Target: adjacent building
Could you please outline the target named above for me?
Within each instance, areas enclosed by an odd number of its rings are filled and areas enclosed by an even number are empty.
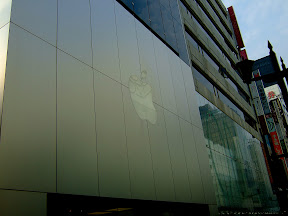
[[[236,63],[248,58],[247,56],[233,7],[226,9],[221,1],[203,1],[197,0],[193,1],[183,0],[180,4],[188,50],[195,84],[195,88],[198,93],[198,101],[203,128],[213,177],[217,200],[219,210],[240,209],[260,209],[264,206],[271,207],[275,206],[275,198],[272,194],[271,187],[269,181],[260,143],[262,139],[258,129],[257,118],[251,98],[249,87],[242,80],[242,74],[236,70]],[[256,162],[255,158],[260,159],[260,163]],[[257,152],[260,156],[251,155]],[[260,188],[255,188],[256,184]],[[260,169],[255,167],[263,167]]]
[[[260,143],[262,139],[258,129],[257,118],[251,100],[248,86],[243,83],[240,73],[235,70],[236,63],[241,60],[239,43],[228,12],[220,0],[23,0],[0,0],[0,100],[1,128],[0,159],[0,215],[101,215],[182,215],[200,211],[202,215],[215,215],[220,211],[270,211],[278,207],[273,195]]]

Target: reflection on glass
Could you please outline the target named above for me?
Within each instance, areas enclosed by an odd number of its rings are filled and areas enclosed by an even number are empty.
[[[210,81],[207,80],[197,69],[192,66],[192,71],[195,78],[204,85],[207,89],[213,93],[214,93],[214,88]]]
[[[217,96],[218,96],[220,100],[237,114],[241,119],[245,120],[244,113],[228,98],[216,87],[197,70],[197,69],[192,66],[193,72],[194,77],[201,83],[211,92]]]
[[[170,3],[169,5],[170,0],[159,0],[161,5],[168,9],[170,11],[171,11],[170,8]]]
[[[189,59],[187,51],[186,46],[185,40],[183,40],[184,36],[184,34],[181,22],[177,22],[176,19],[173,18],[173,21],[176,34],[177,46],[180,58],[187,64],[189,65]]]
[[[244,120],[245,120],[244,115],[244,113],[229,99],[220,91],[218,91],[218,94],[221,101],[222,99],[223,104],[224,103],[230,108],[239,116]]]
[[[148,2],[149,12],[151,23],[151,27],[161,38],[165,40],[165,37],[163,24],[161,12],[161,9],[160,5],[159,0],[147,0]]]
[[[191,44],[191,46],[192,44],[194,48],[195,47],[197,49],[199,49],[199,45],[198,44],[190,34],[186,31],[185,30],[186,38]]]
[[[121,0],[129,9],[133,10],[133,7],[132,0]]]
[[[170,5],[173,18],[177,20],[177,22],[181,23],[180,13],[178,12],[179,10],[177,0],[170,0]]]
[[[189,63],[185,41],[182,28],[180,14],[178,6],[177,0],[118,0],[128,7],[132,13],[134,13],[139,19],[143,21],[149,26],[151,26],[152,30],[156,32],[156,34],[169,44],[178,54],[179,52],[179,57],[188,64]]]
[[[138,15],[142,21],[143,20],[146,24],[150,25],[148,9],[147,0],[133,0],[133,9],[134,13]]]
[[[177,47],[176,37],[171,13],[170,10],[162,5],[161,4],[161,9],[163,21],[164,28],[166,39],[166,40],[170,46],[171,45],[173,49],[178,50]]]
[[[198,94],[198,98],[199,108],[207,149],[209,156],[209,161],[215,190],[217,199],[218,207],[223,208],[252,209],[256,207],[263,208],[272,208],[276,205],[271,200],[272,191],[271,190],[263,156],[259,141],[250,134],[204,98]],[[250,203],[246,203],[248,199]]]

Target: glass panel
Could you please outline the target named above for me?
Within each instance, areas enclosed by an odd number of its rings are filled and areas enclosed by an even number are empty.
[[[243,112],[229,99],[220,91],[218,91],[219,99],[229,107],[238,115],[244,120],[245,120]]]
[[[1,0],[0,5],[0,29],[10,21],[11,11],[11,5],[12,0]]]
[[[179,56],[186,64],[190,65],[188,54],[185,41],[182,25],[179,23],[174,19],[173,20],[174,26],[176,34],[177,46],[178,50],[177,51],[179,52]]]
[[[212,66],[214,67],[216,71],[219,71],[219,67],[213,59],[208,55],[206,51],[202,49],[203,50],[202,54],[203,52],[203,55],[208,61],[211,65]]]
[[[52,46],[12,24],[11,23],[9,37],[9,52],[7,60],[7,64],[5,82],[5,99],[3,103],[3,110],[1,134],[0,169],[1,174],[0,183],[0,188],[14,188],[20,190],[24,190],[48,192],[56,192],[56,105],[56,49]]]
[[[182,26],[177,24],[181,23],[180,13],[178,7],[177,0],[172,0],[170,5],[169,0],[121,0],[122,3],[132,10],[131,13],[136,16],[138,20],[145,22],[149,26],[151,26],[154,34],[155,32],[159,36],[165,41],[177,52],[182,53],[179,55],[188,65],[189,63],[188,57],[182,30]],[[179,30],[179,35],[177,34]],[[177,47],[177,43],[179,44]]]
[[[16,24],[20,26],[30,32],[47,41],[56,47],[56,41],[57,19],[57,0],[48,0],[50,1],[42,0],[13,0],[11,20]]]
[[[92,54],[91,39],[90,16],[90,11],[89,0],[58,0],[58,37],[57,46],[64,51],[83,62],[91,66],[92,66]]]
[[[198,104],[194,102],[197,101],[196,94],[193,77],[191,69],[189,66],[182,62],[181,64],[184,82],[185,87],[186,91],[188,104],[190,113],[191,120],[192,124],[200,128],[202,128],[202,124],[200,118],[199,110],[198,108]]]
[[[166,40],[171,47],[175,50],[177,51],[177,45],[175,31],[173,23],[172,16],[170,10],[169,10],[165,7],[161,5],[161,9],[163,21],[164,28],[166,39]]]
[[[125,127],[123,105],[123,101],[121,89],[121,85],[108,77],[107,77],[100,73],[95,71],[94,76],[95,101],[96,117],[97,139],[97,144],[99,183],[100,196],[113,197],[130,198],[131,196],[129,173],[128,159],[126,141]]]
[[[115,6],[114,0],[107,0],[103,1],[91,1],[91,11],[92,33],[93,57],[93,67],[99,71],[116,80],[120,82],[120,73],[118,52],[117,41],[116,27],[115,18]],[[103,24],[103,20],[105,20],[105,25]]]
[[[169,13],[171,13],[170,4],[169,5],[170,1],[171,0],[159,0],[161,5],[164,6],[168,11],[169,9]]]
[[[177,0],[170,0],[170,6],[173,18],[177,21],[177,22],[182,23],[181,20],[180,14],[178,6]]]
[[[119,0],[122,2],[131,10],[133,11],[133,7],[132,0]]]
[[[241,97],[250,105],[251,105],[249,96],[242,90],[239,88],[240,89],[237,88],[238,91]]]
[[[57,137],[57,191],[61,193],[88,195],[98,195],[97,155],[96,150],[95,115],[94,108],[93,77],[93,72],[91,68],[61,51],[58,51],[57,62]]]
[[[182,139],[182,135],[180,129],[179,120],[177,116],[168,111],[164,110],[164,114],[166,125],[167,134],[171,160],[171,164],[173,172],[174,184],[176,196],[176,201],[181,202],[191,202],[191,193],[189,184],[189,180],[187,166],[185,159],[185,157]]]
[[[197,49],[199,49],[199,45],[198,44],[188,32],[186,32],[186,37],[191,44]]]
[[[134,12],[138,17],[139,15],[140,19],[144,21],[144,22],[150,26],[150,23],[148,11],[148,7],[147,0],[132,0],[133,2],[133,6]]]
[[[119,51],[120,67],[122,84],[128,87],[129,79],[131,75],[140,75],[141,71],[140,70],[139,58],[136,32],[135,25],[135,18],[129,13],[120,5],[117,2],[115,6],[116,12],[116,18],[117,34]]]
[[[147,0],[149,9],[149,13],[151,22],[151,27],[159,36],[165,40],[164,28],[163,23],[161,12],[161,8],[160,5],[159,0]]]
[[[2,114],[3,97],[4,91],[4,86],[5,80],[6,66],[7,54],[8,44],[9,30],[10,26],[8,23],[7,25],[1,28],[0,31],[0,120],[1,122]]]
[[[228,82],[235,90],[238,91],[238,89],[237,87],[234,83],[229,77],[226,78],[227,83]],[[239,92],[240,96],[241,96],[240,92]],[[226,75],[227,76],[227,75]],[[244,98],[243,99],[244,99]]]
[[[132,102],[130,92],[128,88],[122,86],[125,117],[126,131],[128,154],[129,166],[130,170],[131,190],[133,199],[140,199],[155,200],[156,198],[155,186],[152,161],[151,154],[151,147],[149,141],[148,124],[151,124],[144,120],[140,119],[138,115]]]
[[[211,82],[206,79],[196,68],[192,67],[193,74],[194,78],[195,78],[200,82],[210,91],[214,94],[214,87]]]
[[[259,141],[250,134],[199,94],[197,94],[198,96],[199,107],[208,154],[210,167],[213,179],[213,182],[217,199],[218,207],[243,209],[247,208],[246,200],[251,197],[258,202],[251,201],[249,205],[250,208],[260,207],[269,208],[277,207],[276,202],[273,202],[273,197],[263,156]]]
[[[219,90],[214,86],[213,85],[210,81],[205,78],[196,68],[192,67],[193,68],[193,72],[194,78],[195,78],[205,86],[210,91],[215,94],[215,91],[221,101],[229,107],[238,115],[244,120],[245,120],[244,115],[244,113],[229,99]]]

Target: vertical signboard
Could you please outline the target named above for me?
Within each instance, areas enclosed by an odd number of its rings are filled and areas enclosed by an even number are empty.
[[[256,112],[260,125],[261,131],[262,129],[262,134],[263,134],[265,139],[265,143],[266,143],[268,148],[269,154],[270,155],[272,154],[270,138],[269,140],[269,134],[267,126],[264,115],[264,113],[261,102],[255,82],[253,82],[249,85],[252,97],[253,103],[255,107]]]
[[[228,11],[232,24],[236,39],[237,43],[239,49],[244,47],[244,44],[241,34],[238,24],[235,13],[234,14],[234,10],[232,6],[228,8]]]
[[[248,59],[247,53],[245,49],[241,50],[240,51],[240,56],[242,60],[244,60]]]
[[[283,154],[283,153],[278,136],[275,125],[270,108],[266,96],[263,84],[264,83],[260,80],[255,82],[258,92],[261,103],[265,117],[267,128],[270,135],[273,146],[277,155],[279,155]],[[260,75],[259,71],[257,70],[252,72],[254,77],[259,77]]]

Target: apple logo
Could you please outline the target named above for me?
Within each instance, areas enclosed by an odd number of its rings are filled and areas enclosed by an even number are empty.
[[[147,83],[146,79],[147,75],[147,73],[144,69],[141,73],[140,79],[139,77],[135,75],[131,75],[129,79],[129,88],[134,107],[139,117],[143,120],[148,120],[150,123],[155,124],[157,119],[157,113],[152,100],[152,90],[151,86]]]

